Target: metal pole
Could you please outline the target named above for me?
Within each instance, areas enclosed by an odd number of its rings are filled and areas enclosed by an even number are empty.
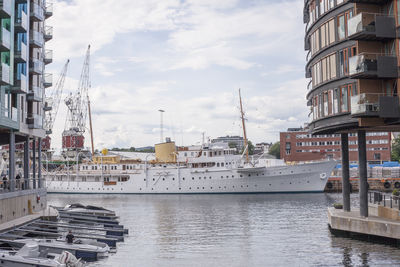
[[[24,144],[24,173],[25,189],[30,189],[30,176],[29,169],[30,171],[29,160],[29,154],[30,156],[29,147],[29,136],[27,136],[25,141]]]
[[[15,191],[15,134],[13,130],[10,130],[9,151],[9,175],[10,191]]]
[[[163,143],[163,114],[165,111],[161,109],[159,110],[160,114],[160,143]]]
[[[32,140],[32,173],[33,187],[31,188],[35,189],[37,188],[36,183],[36,140],[34,137]]]
[[[368,217],[368,193],[367,170],[366,147],[366,134],[365,130],[359,130],[358,133],[358,147],[359,169],[359,187],[360,209],[360,216],[367,217]]]
[[[341,138],[342,170],[342,186],[343,206],[343,210],[348,212],[351,210],[350,203],[350,181],[349,176],[350,178],[349,169],[349,162],[348,141],[348,135],[347,133],[343,133],[341,134]]]
[[[42,139],[40,138],[38,138],[38,188],[42,188],[43,187],[42,180],[42,148]]]

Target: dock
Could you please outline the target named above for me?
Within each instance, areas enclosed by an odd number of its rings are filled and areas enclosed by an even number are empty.
[[[364,217],[360,215],[360,211],[356,209],[349,211],[345,211],[344,209],[328,208],[328,223],[330,231],[335,235],[375,242],[390,244],[396,246],[400,246],[400,198],[377,192],[369,192],[368,216]]]

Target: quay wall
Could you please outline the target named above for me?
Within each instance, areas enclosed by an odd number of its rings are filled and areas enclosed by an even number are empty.
[[[400,190],[400,178],[368,178],[369,190],[375,190],[385,192],[392,192],[395,188]],[[331,193],[342,192],[342,181],[341,177],[330,177],[325,187],[325,192]],[[359,178],[350,178],[351,190],[353,192],[358,192],[359,188]]]
[[[3,193],[0,194],[0,224],[8,222],[22,217],[28,215],[39,212],[43,210],[47,207],[46,189],[34,189],[30,190],[25,190]]]

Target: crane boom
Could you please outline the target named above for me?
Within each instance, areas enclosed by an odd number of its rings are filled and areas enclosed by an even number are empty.
[[[51,95],[48,97],[46,97],[46,102],[48,105],[48,110],[45,117],[44,124],[44,129],[46,130],[46,134],[49,135],[53,132],[52,131],[58,111],[61,98],[64,86],[66,74],[68,69],[69,62],[69,58],[66,63],[64,65],[56,83],[55,86],[51,92]]]

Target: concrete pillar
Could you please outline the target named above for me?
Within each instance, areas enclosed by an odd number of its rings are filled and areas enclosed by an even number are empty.
[[[350,187],[349,162],[348,141],[348,134],[346,133],[342,133],[341,136],[341,144],[342,166],[342,184],[343,206],[343,210],[349,212],[350,210]]]
[[[32,140],[32,171],[33,189],[35,189],[37,188],[36,183],[36,140],[34,137]]]
[[[9,145],[9,177],[10,187],[10,191],[15,191],[15,167],[15,134],[13,130],[10,130]]]
[[[42,152],[41,148],[42,144],[42,139],[40,138],[38,138],[38,188],[42,188],[42,177],[41,173],[42,167],[42,161],[41,156]]]
[[[30,189],[30,179],[29,174],[30,176],[29,169],[29,154],[30,156],[29,147],[29,136],[27,136],[25,141],[24,144],[24,164],[23,162],[24,170],[24,177],[25,189]]]
[[[359,130],[358,133],[358,147],[359,169],[359,187],[360,209],[360,216],[367,217],[368,217],[368,195],[367,170],[366,147],[366,135],[365,130]]]

